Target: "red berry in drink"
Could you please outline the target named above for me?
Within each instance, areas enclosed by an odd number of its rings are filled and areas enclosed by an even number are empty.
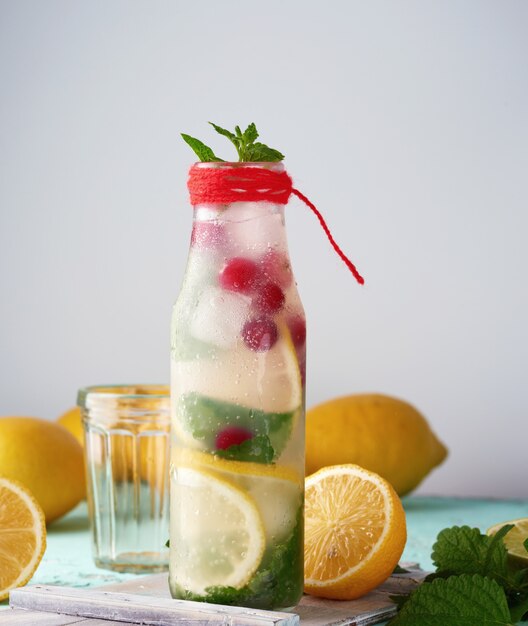
[[[258,274],[258,267],[256,263],[250,259],[239,257],[234,257],[229,260],[221,271],[219,277],[219,281],[222,288],[239,293],[248,293],[252,291]]]
[[[260,312],[267,313],[274,313],[280,310],[284,306],[285,300],[285,296],[283,290],[276,283],[270,282],[266,282],[258,288],[258,292],[255,298],[255,303]]]
[[[262,267],[264,275],[271,281],[276,283],[281,287],[285,289],[291,285],[293,280],[293,276],[288,256],[284,253],[271,249],[264,256],[262,260]]]
[[[288,325],[293,343],[297,350],[298,349],[305,345],[306,339],[306,324],[305,319],[301,316],[297,316],[292,318],[288,321]]]
[[[224,450],[233,445],[238,445],[249,439],[253,438],[253,433],[249,430],[245,428],[234,426],[228,426],[222,430],[216,435],[215,446],[217,450]]]
[[[264,352],[270,350],[276,342],[278,338],[278,330],[274,321],[266,317],[262,317],[247,321],[242,330],[242,337],[247,347],[256,352]]]

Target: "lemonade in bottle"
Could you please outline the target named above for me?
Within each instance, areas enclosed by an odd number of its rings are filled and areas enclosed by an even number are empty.
[[[173,309],[171,336],[171,473],[170,586],[172,597],[267,609],[288,609],[297,605],[303,590],[304,412],[306,352],[306,321],[290,265],[285,230],[284,207],[293,192],[309,204],[293,187],[278,151],[256,142],[257,130],[252,123],[243,134],[237,126],[235,134],[215,126],[216,130],[235,144],[241,163],[224,163],[200,141],[183,135],[202,161],[191,168],[188,182],[194,216],[189,257],[181,291]]]

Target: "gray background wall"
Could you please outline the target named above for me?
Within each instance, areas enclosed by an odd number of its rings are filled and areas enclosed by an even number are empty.
[[[206,126],[207,119],[228,126],[256,121],[264,140],[282,150],[296,183],[322,210],[340,242],[368,279],[360,289],[330,248],[313,215],[296,200],[287,209],[291,257],[309,320],[308,404],[350,392],[377,391],[404,397],[420,408],[452,452],[449,461],[423,484],[422,493],[527,496],[526,364],[527,360],[527,220],[528,3],[518,0],[377,1],[247,0],[203,1],[0,1],[0,146],[1,414],[30,414],[52,419],[75,402],[76,388],[89,383],[168,380],[168,317],[184,271],[191,221],[185,178],[193,156],[178,136],[181,130],[206,139],[223,154],[229,147]]]

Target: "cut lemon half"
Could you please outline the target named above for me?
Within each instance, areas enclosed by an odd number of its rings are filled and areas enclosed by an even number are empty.
[[[34,573],[43,556],[46,545],[46,535],[45,518],[42,509],[31,493],[21,484],[16,481],[0,477],[0,601],[7,598],[10,590],[25,585]]]
[[[203,595],[208,588],[220,585],[239,589],[248,583],[260,564],[265,549],[265,540],[262,522],[257,508],[251,499],[240,489],[209,472],[187,467],[173,468],[173,476],[171,496],[171,534],[173,538],[171,558],[171,577],[176,584],[188,592]]]
[[[300,474],[292,466],[285,466],[225,460],[215,456],[197,451],[180,449],[175,452],[175,465],[181,467],[187,467],[202,471],[209,472],[220,479],[243,491],[256,505],[262,521],[267,546],[281,541],[291,532],[297,520],[302,501],[303,482]]]
[[[305,502],[305,592],[322,597],[347,600],[357,598],[369,592],[389,577],[399,560],[406,542],[406,526],[405,515],[400,499],[390,484],[379,475],[352,464],[324,468],[307,478]]]
[[[528,540],[528,517],[500,523],[493,526],[487,530],[487,535],[495,535],[503,526],[512,524],[513,528],[504,536],[503,541],[509,555],[514,562],[521,567],[528,568],[528,549],[525,544]]]

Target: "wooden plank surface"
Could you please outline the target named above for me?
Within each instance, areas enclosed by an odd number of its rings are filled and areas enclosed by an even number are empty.
[[[408,593],[418,586],[427,573],[420,569],[416,563],[404,563],[403,566],[409,568],[409,573],[391,577],[374,591],[359,599],[351,601],[335,601],[304,595],[299,604],[292,611],[299,616],[301,626],[327,626],[335,624],[342,626],[366,626],[379,623],[389,619],[396,614],[395,604],[390,600],[389,595]],[[135,580],[109,585],[105,585],[104,589],[109,590],[160,597],[170,598],[170,593],[167,574],[157,574],[139,578]]]
[[[91,618],[103,619],[135,624],[158,626],[171,626],[176,622],[181,626],[253,626],[298,626],[300,618],[295,614],[225,606],[179,600],[168,598],[93,589],[81,590],[73,588],[37,585],[13,590],[10,594],[10,606],[14,608]]]
[[[8,616],[4,614],[0,615],[0,625],[34,624],[40,626],[66,626],[70,624],[89,626],[134,623],[163,625],[174,624],[177,619],[180,626],[197,626],[229,623],[233,625],[253,626],[326,626],[338,624],[342,626],[366,626],[387,620],[395,614],[395,607],[388,595],[409,592],[418,585],[426,573],[415,567],[408,573],[390,577],[382,586],[362,598],[352,601],[334,601],[305,595],[292,613],[284,613],[222,606],[171,599],[167,573],[140,577],[133,580],[91,589],[82,589],[37,585],[11,591],[10,606],[15,610]]]
[[[88,619],[81,617],[77,617],[66,615],[58,615],[36,611],[32,611],[21,609],[10,609],[0,613],[0,624],[7,626],[83,626],[123,626],[123,622],[95,619]]]

